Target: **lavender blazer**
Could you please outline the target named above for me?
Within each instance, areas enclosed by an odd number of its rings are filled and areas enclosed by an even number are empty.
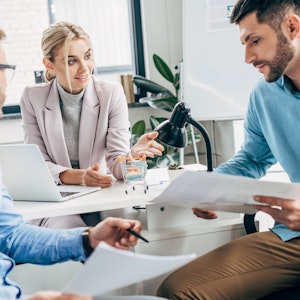
[[[129,155],[130,151],[130,124],[128,120],[128,109],[126,100],[122,86],[116,83],[105,81],[101,81],[93,77],[84,93],[79,132],[79,149],[78,149],[80,168],[85,169],[99,161],[101,170],[104,173],[107,166],[115,178],[122,179],[122,174],[121,169],[116,157]],[[24,89],[20,103],[22,118],[22,125],[24,132],[24,142],[38,145],[56,182],[60,173],[72,167],[71,166],[64,137],[63,126],[56,80],[49,83],[35,85]]]

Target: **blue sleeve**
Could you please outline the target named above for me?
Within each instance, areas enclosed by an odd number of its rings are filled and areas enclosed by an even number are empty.
[[[244,124],[244,143],[240,151],[235,154],[231,159],[217,167],[214,172],[220,173],[258,178],[263,177],[270,166],[276,163],[276,160],[273,155],[264,136],[260,121],[258,118],[255,103],[254,95],[252,92]]]
[[[0,253],[0,299],[16,299],[20,297],[21,295],[21,290],[19,286],[18,286],[12,281],[7,277],[8,273],[13,269],[14,265],[15,265],[13,260],[12,260],[4,254]]]
[[[60,230],[49,229],[31,225],[25,222],[22,218],[16,211],[13,205],[13,202],[6,189],[0,179],[0,220],[1,224],[0,229],[0,252],[6,254],[17,262],[29,263],[33,263],[45,265],[68,260],[78,260],[82,261],[86,259],[83,248],[81,233],[86,228],[79,228]]]

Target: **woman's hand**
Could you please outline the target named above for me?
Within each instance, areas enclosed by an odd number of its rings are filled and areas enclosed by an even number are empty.
[[[83,175],[83,185],[88,186],[102,187],[100,188],[110,187],[112,184],[112,180],[113,182],[112,176],[107,175],[99,173],[100,165],[97,163],[90,167],[88,168]]]
[[[102,187],[100,188],[110,187],[112,184],[113,180],[112,176],[106,175],[99,172],[101,166],[97,163],[92,166],[86,169],[87,170],[81,169],[69,169],[61,173],[60,174],[60,179],[63,184],[78,185],[90,186],[95,187]]]
[[[151,132],[145,134],[141,136],[137,142],[131,149],[131,153],[133,157],[140,157],[144,155],[147,157],[151,157],[152,158],[156,155],[157,155],[161,156],[164,149],[164,147],[160,144],[154,140],[158,136],[158,132]]]

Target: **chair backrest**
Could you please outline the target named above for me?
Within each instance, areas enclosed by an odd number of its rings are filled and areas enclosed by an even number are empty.
[[[38,70],[34,71],[35,82],[36,84],[45,82],[44,75],[43,76],[44,71],[43,71]]]
[[[268,295],[262,298],[258,299],[259,300],[281,300],[285,299],[290,300],[299,300],[300,298],[300,286],[295,286],[297,287],[293,287],[282,290]]]
[[[247,234],[249,234],[257,232],[256,226],[255,223],[255,215],[257,214],[245,214],[244,217],[244,226]]]

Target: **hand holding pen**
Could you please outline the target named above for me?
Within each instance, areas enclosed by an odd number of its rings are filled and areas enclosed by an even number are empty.
[[[130,247],[135,246],[137,242],[137,238],[140,238],[146,241],[139,233],[142,227],[140,221],[136,220],[131,220],[119,218],[109,217],[98,223],[95,227],[91,227],[88,229],[90,244],[93,250],[96,248],[99,242],[103,241],[110,245],[120,249],[128,250]],[[133,239],[131,235],[135,236]],[[129,233],[132,235],[127,234]]]
[[[128,232],[140,239],[148,243],[150,242],[145,238],[133,230],[134,229],[129,228],[125,230],[129,231]]]

